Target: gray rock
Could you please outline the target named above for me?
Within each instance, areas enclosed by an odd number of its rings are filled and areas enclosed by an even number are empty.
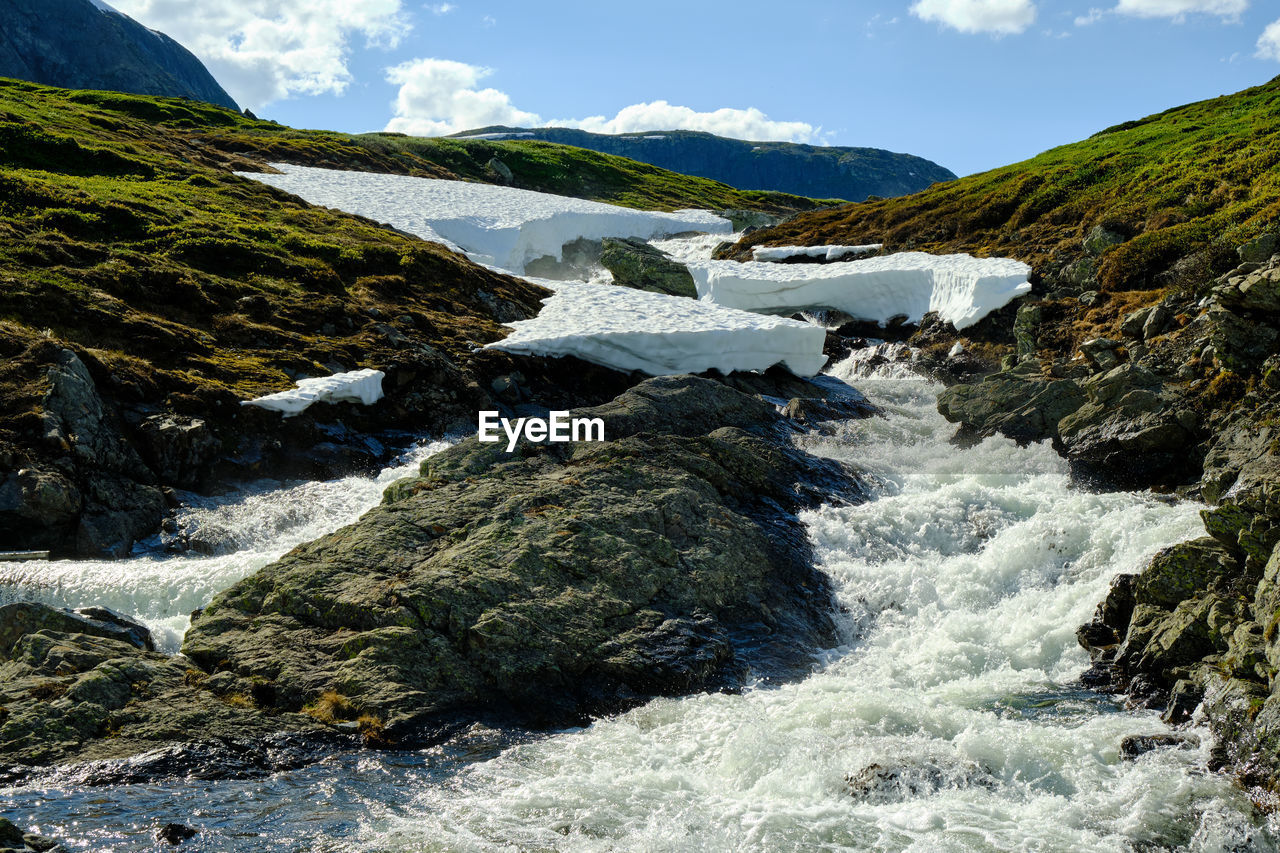
[[[1280,241],[1280,235],[1269,233],[1258,236],[1237,248],[1238,255],[1243,262],[1261,263],[1267,261],[1277,250],[1277,245]]]
[[[837,465],[805,457],[774,431],[783,424],[773,406],[709,380],[676,377],[647,380],[605,406],[576,413],[604,419],[607,442],[519,446],[514,453],[469,439],[427,461],[421,476],[393,484],[381,505],[352,526],[303,547],[222,593],[195,618],[182,648],[196,664],[261,682],[277,708],[296,709],[333,690],[384,723],[389,737],[402,736],[440,713],[473,713],[477,707],[507,707],[536,718],[560,721],[588,711],[626,706],[647,695],[693,691],[723,681],[749,658],[731,637],[755,636],[759,654],[776,665],[831,633],[826,581],[810,567],[803,532],[777,509],[821,498],[806,482],[856,495],[855,482]]]
[[[1076,259],[1063,268],[1059,276],[1059,282],[1081,288],[1091,288],[1096,286],[1096,276],[1097,270],[1096,261],[1091,257],[1085,256]]]
[[[493,172],[499,179],[502,184],[509,186],[513,184],[514,180],[514,176],[511,169],[497,157],[492,157],[487,164],[487,168]]]
[[[1018,308],[1013,327],[1016,346],[1016,353],[1019,359],[1034,355],[1037,349],[1036,330],[1042,318],[1042,310],[1038,304],[1030,303],[1025,303]]]
[[[1165,331],[1172,317],[1167,307],[1162,303],[1152,307],[1143,325],[1141,332],[1141,339],[1149,341]]]
[[[601,264],[612,273],[615,284],[642,290],[678,296],[697,298],[697,293],[693,278],[685,266],[669,258],[665,254],[640,240],[611,238],[605,238],[600,258]]]
[[[1097,338],[1083,342],[1080,346],[1080,351],[1090,363],[1099,370],[1108,371],[1120,364],[1120,358],[1116,351],[1121,346],[1120,342],[1105,338]]]
[[[1124,242],[1125,238],[1120,234],[1110,230],[1101,225],[1097,225],[1092,228],[1083,240],[1082,245],[1086,252],[1095,257],[1101,255],[1108,249]]]
[[[32,602],[19,602],[0,606],[0,661],[8,656],[19,639],[26,635],[46,630],[95,636],[119,641],[140,649],[155,650],[148,628],[128,617],[102,607],[89,607],[74,611]]]
[[[1144,340],[1144,328],[1153,310],[1152,305],[1134,310],[1126,315],[1122,321],[1121,326],[1122,333],[1127,340]]]

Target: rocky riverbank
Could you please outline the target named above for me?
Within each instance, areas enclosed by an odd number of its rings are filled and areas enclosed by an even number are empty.
[[[117,781],[180,772],[233,775],[279,768],[346,745],[408,746],[441,737],[460,721],[497,717],[527,725],[561,725],[665,695],[737,687],[747,676],[785,678],[807,670],[810,650],[832,641],[832,603],[827,578],[815,569],[797,510],[831,500],[860,501],[863,487],[849,470],[795,449],[798,423],[756,394],[796,395],[788,409],[815,419],[864,416],[874,411],[855,391],[832,400],[814,385],[780,375],[712,379],[690,377],[650,379],[579,415],[603,419],[606,443],[522,444],[512,454],[472,438],[428,460],[419,476],[390,487],[382,505],[355,524],[296,550],[223,593],[194,618],[179,658],[152,653],[144,629],[102,611],[73,614],[37,605],[9,605],[2,645],[0,747],[9,781],[28,777],[35,768],[142,754],[141,759],[76,771],[87,781]]]
[[[1163,709],[1166,721],[1178,724],[1199,713],[1219,738],[1214,767],[1232,771],[1245,783],[1275,792],[1280,781],[1280,682],[1280,596],[1280,386],[1280,256],[1271,254],[1277,238],[1267,234],[1238,248],[1238,266],[1194,289],[1177,291],[1122,316],[1110,334],[1087,338],[1074,353],[1057,348],[1062,316],[1052,300],[1022,304],[1013,326],[1016,350],[999,372],[949,387],[939,398],[939,410],[959,427],[963,439],[1000,434],[1022,441],[1051,440],[1084,486],[1108,488],[1153,488],[1204,501],[1205,537],[1165,549],[1139,574],[1118,576],[1092,622],[1080,628],[1079,639],[1094,661],[1082,680],[1090,687],[1127,694],[1135,705]]]

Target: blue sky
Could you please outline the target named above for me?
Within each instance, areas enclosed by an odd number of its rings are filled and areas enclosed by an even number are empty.
[[[201,0],[116,0],[113,5],[148,25],[169,33],[201,56],[232,95],[262,116],[296,126],[355,131],[397,129],[427,134],[489,123],[573,122],[597,130],[670,129],[649,124],[680,124],[738,135],[884,148],[924,155],[963,175],[1008,163],[1131,118],[1255,85],[1280,74],[1280,2],[1267,0],[901,0],[707,3],[653,0],[643,3],[364,0]]]

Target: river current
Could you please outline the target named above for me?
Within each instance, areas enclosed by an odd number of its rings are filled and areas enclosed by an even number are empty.
[[[953,429],[935,411],[936,385],[920,380],[866,376],[857,357],[831,369],[884,407],[887,416],[847,422],[803,440],[811,452],[849,462],[873,483],[873,499],[859,506],[827,506],[804,515],[823,570],[833,578],[840,604],[841,643],[815,654],[811,675],[792,683],[658,701],[584,728],[518,738],[478,727],[447,746],[411,753],[352,753],[262,780],[0,790],[0,812],[77,850],[159,849],[155,828],[174,820],[200,829],[185,850],[569,850],[584,851],[797,850],[974,851],[1274,850],[1273,831],[1225,777],[1207,772],[1208,731],[1198,749],[1166,749],[1125,761],[1118,752],[1123,736],[1166,730],[1155,712],[1125,710],[1121,700],[1082,689],[1076,680],[1088,662],[1075,637],[1117,573],[1137,571],[1156,549],[1200,533],[1197,507],[1142,493],[1097,494],[1072,488],[1065,464],[1046,444],[1023,447],[996,437],[962,451],[948,441]],[[406,474],[439,444],[425,447],[378,477],[266,488],[185,510],[180,522],[226,552],[206,557],[143,556],[126,562],[25,564],[2,578],[10,592],[72,605],[102,603],[142,617],[174,650],[188,611],[285,550],[359,516],[392,479]]]

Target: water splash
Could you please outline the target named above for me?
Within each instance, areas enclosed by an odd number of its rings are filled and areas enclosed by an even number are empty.
[[[189,624],[190,611],[203,607],[214,595],[300,545],[349,524],[378,503],[384,490],[394,480],[415,474],[422,460],[451,445],[450,441],[432,441],[413,448],[375,476],[351,476],[335,480],[287,484],[276,481],[261,481],[236,492],[210,499],[189,494],[175,516],[176,531],[163,538],[194,542],[204,556],[163,554],[164,540],[154,540],[152,552],[119,561],[69,561],[0,563],[0,601],[33,600],[64,607],[105,606],[138,619],[151,629],[159,650],[175,653]]]

